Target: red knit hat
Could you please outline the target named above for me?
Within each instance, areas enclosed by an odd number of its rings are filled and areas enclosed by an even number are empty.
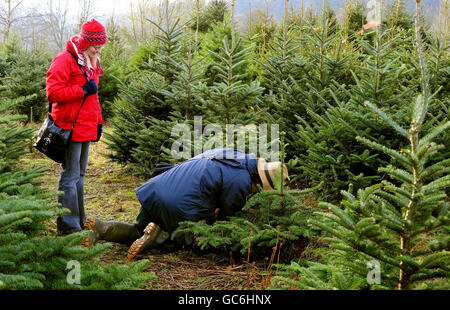
[[[86,22],[82,25],[81,30],[79,37],[80,46],[82,50],[86,50],[90,45],[102,45],[106,43],[108,37],[104,26],[100,23],[94,19]]]

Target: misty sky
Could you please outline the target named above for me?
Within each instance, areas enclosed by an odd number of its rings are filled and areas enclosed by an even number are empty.
[[[91,2],[93,6],[95,14],[95,18],[102,22],[106,21],[108,17],[114,14],[118,16],[129,13],[131,5],[135,6],[144,0],[95,0]],[[79,11],[79,0],[73,0],[69,1],[63,0],[52,0],[54,6],[60,1],[70,7],[69,12],[73,13],[73,18],[75,18]],[[236,0],[236,10],[242,12],[247,12],[249,0]],[[273,13],[277,14],[278,11],[283,12],[284,10],[278,7],[280,6],[284,7],[284,0],[269,0],[272,4]],[[306,6],[312,3],[316,7],[321,7],[323,0],[304,0],[305,7]],[[25,7],[32,7],[36,6],[36,0],[25,0],[22,4]],[[265,0],[251,0],[254,5],[265,5]],[[336,6],[339,2],[345,3],[345,0],[329,0],[331,5]],[[300,0],[289,0],[290,4],[296,6],[300,3]],[[160,3],[165,0],[147,0],[149,3],[156,4]],[[430,4],[440,0],[423,0],[424,4]],[[40,7],[49,0],[42,0],[38,2]],[[178,0],[168,0],[171,2],[175,2]],[[210,0],[204,0],[207,4]],[[407,2],[414,0],[408,0]]]

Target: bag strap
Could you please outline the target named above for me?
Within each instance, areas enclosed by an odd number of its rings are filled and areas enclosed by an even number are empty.
[[[78,63],[78,59],[76,57],[71,51],[67,50],[66,51],[71,54],[75,61],[78,65],[83,74],[86,78],[87,81],[89,81],[86,73],[82,66]],[[85,102],[87,98],[86,94],[83,99],[82,103],[78,112],[73,123],[72,128],[73,129],[74,129],[76,122],[80,112],[81,112],[81,109]]]
[[[78,59],[76,57],[71,51],[67,50],[66,50],[74,59],[76,63],[77,63],[86,79],[88,82],[88,78],[86,73],[82,66],[78,63]],[[86,94],[83,99],[82,103],[78,112],[73,123],[72,128],[72,129],[74,128],[78,117],[82,107],[84,104],[87,98]],[[49,114],[51,113],[52,109],[52,103],[49,103]]]

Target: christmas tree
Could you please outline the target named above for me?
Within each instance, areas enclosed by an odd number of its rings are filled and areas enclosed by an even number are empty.
[[[305,263],[303,267],[294,263],[285,270],[293,270],[297,278],[285,275],[274,278],[275,285],[314,288],[355,288],[367,286],[376,289],[448,288],[449,266],[449,205],[446,193],[450,185],[449,170],[449,157],[435,161],[434,157],[446,147],[432,141],[450,127],[450,122],[446,120],[433,127],[427,126],[425,121],[431,101],[429,86],[429,80],[420,33],[420,11],[417,6],[415,27],[418,64],[421,70],[421,93],[413,103],[410,127],[406,129],[378,107],[367,101],[366,106],[394,129],[396,133],[408,143],[408,147],[397,150],[390,148],[381,141],[375,141],[359,136],[357,140],[374,149],[387,155],[392,158],[391,164],[378,170],[391,178],[371,186],[357,190],[355,195],[351,186],[349,190],[341,192],[344,197],[340,206],[325,202],[320,204],[328,212],[316,212],[317,217],[310,219],[310,223],[331,236],[326,238],[333,250],[328,255],[328,264]],[[335,277],[336,273],[340,275],[339,279]]]
[[[266,256],[274,250],[284,261],[288,261],[298,254],[308,242],[308,238],[314,234],[313,230],[308,227],[307,220],[312,215],[312,209],[301,202],[316,189],[311,189],[300,191],[278,187],[273,191],[261,191],[250,198],[240,212],[226,219],[218,219],[215,223],[197,222],[181,222],[178,229],[172,234],[172,239],[177,240],[190,241],[192,246],[201,250],[207,250],[215,249],[224,253],[230,252],[238,256],[257,259]]]
[[[9,115],[12,109],[18,102],[1,100],[0,105],[0,289],[135,289],[140,287],[153,276],[141,273],[149,261],[142,261],[131,266],[121,266],[115,263],[107,266],[102,266],[96,256],[111,245],[105,244],[89,249],[82,247],[81,243],[88,232],[77,233],[62,237],[51,236],[47,232],[47,225],[49,220],[67,212],[55,203],[57,194],[42,188],[38,180],[46,170],[40,167],[27,171],[20,168],[17,163],[20,158],[25,152],[36,129],[22,126],[27,116]]]
[[[118,81],[124,81],[128,72],[127,60],[125,51],[125,45],[119,31],[119,27],[116,22],[113,16],[108,19],[106,26],[106,30],[108,34],[108,44],[106,44],[102,51],[101,64],[104,74],[100,79],[100,83],[98,92],[99,100],[101,106],[103,119],[107,121],[111,119],[114,114],[113,105],[114,99],[118,94],[119,90]]]
[[[20,97],[26,97],[27,99],[14,106],[15,111],[19,114],[26,115],[29,121],[41,121],[48,111],[48,106],[45,89],[45,74],[50,64],[51,58],[47,53],[38,51],[27,52],[17,45],[16,38],[13,37],[2,49],[2,57],[8,65],[8,71],[6,75],[0,79],[0,96],[15,100]]]
[[[186,243],[202,250],[207,249],[217,249],[225,252],[230,251],[238,256],[246,255],[246,259],[265,257],[272,250],[272,256],[282,257],[283,261],[288,261],[304,249],[305,245],[309,243],[309,238],[315,234],[314,228],[308,227],[307,220],[312,214],[312,207],[306,205],[302,202],[318,188],[312,188],[301,190],[292,190],[281,183],[282,176],[275,175],[275,190],[264,190],[258,185],[259,191],[250,197],[239,212],[227,218],[220,218],[220,211],[218,217],[214,223],[208,223],[204,221],[196,222],[185,221],[180,223],[178,229],[172,233],[172,239]],[[285,146],[283,133],[280,143],[282,147],[281,158],[284,166],[284,152]]]
[[[241,48],[242,42],[241,38],[237,35],[232,35],[231,39],[225,36],[222,41],[222,47],[219,53],[210,51],[214,58],[212,64],[217,72],[216,79],[212,86],[204,88],[205,106],[206,117],[210,122],[223,125],[230,124],[247,124],[254,120],[264,110],[260,98],[263,90],[259,85],[258,81],[254,81],[248,84],[245,80],[248,74],[242,72],[242,67],[247,65],[246,55],[252,47]]]
[[[242,40],[236,33],[230,37],[224,36],[221,40],[221,47],[217,52],[213,50],[207,51],[213,59],[209,65],[218,73],[210,86],[206,80],[208,69],[204,65],[204,59],[196,44],[189,38],[189,27],[180,24],[179,20],[174,20],[164,17],[162,25],[154,24],[159,30],[157,52],[139,72],[139,79],[134,78],[128,83],[120,82],[120,97],[116,102],[116,116],[112,122],[114,129],[113,134],[105,134],[109,148],[114,152],[109,156],[119,162],[131,164],[139,174],[148,177],[156,164],[161,161],[174,162],[187,158],[174,158],[171,148],[179,139],[172,136],[172,129],[179,125],[186,125],[192,130],[196,116],[202,115],[203,123],[199,134],[202,146],[210,140],[202,135],[207,124],[219,124],[223,129],[229,124],[244,125],[256,120],[264,121],[264,109],[259,101],[263,90],[256,81],[248,82],[245,70],[247,63],[246,54],[252,47],[244,48]],[[192,157],[192,150],[197,150],[196,141],[190,135],[186,151]],[[225,134],[222,146],[228,146]]]
[[[415,89],[421,86],[414,77],[421,71],[410,60],[412,56],[409,52],[410,46],[405,46],[402,32],[392,37],[392,29],[374,29],[373,40],[357,39],[359,49],[356,53],[364,57],[361,65],[353,67],[345,66],[351,69],[352,83],[348,85],[341,79],[331,79],[324,93],[318,93],[320,105],[306,99],[305,112],[297,115],[297,131],[293,131],[293,144],[298,151],[296,155],[302,164],[300,174],[303,180],[309,184],[314,184],[326,180],[322,189],[324,195],[337,198],[340,190],[346,189],[351,182],[356,189],[371,185],[377,177],[376,167],[387,164],[390,160],[389,156],[375,153],[364,145],[356,143],[355,137],[360,136],[379,141],[392,148],[399,148],[403,141],[396,136],[394,129],[380,119],[376,114],[364,107],[364,101],[369,100],[403,126],[408,124],[411,111],[409,105],[405,104],[414,93]],[[437,119],[441,121],[445,114],[442,110],[440,100],[446,100],[444,96],[431,103],[430,109],[434,111]],[[311,97],[318,92],[313,88],[309,93]],[[433,86],[433,92],[439,89]]]

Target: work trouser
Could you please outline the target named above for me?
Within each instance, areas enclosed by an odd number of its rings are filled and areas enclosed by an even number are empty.
[[[139,213],[134,224],[124,222],[114,221],[102,221],[98,219],[95,220],[95,225],[93,228],[94,234],[92,237],[93,244],[96,242],[93,240],[103,240],[125,244],[130,245],[137,239],[144,235],[144,230],[151,221],[151,219],[149,215],[144,208],[141,208]]]
[[[141,208],[138,215],[137,216],[134,225],[136,229],[136,232],[139,237],[143,235],[144,234],[144,230],[149,223],[153,221],[149,214],[148,213],[145,209],[141,207]]]
[[[176,235],[173,239],[169,237],[163,243],[158,245],[158,248],[162,249],[171,250],[179,247],[186,246],[191,246],[194,242],[194,238],[192,233],[187,232],[185,233]],[[133,224],[136,229],[136,233],[138,236],[142,236],[146,227],[150,222],[154,222],[151,216],[145,209],[146,208],[141,207],[140,211],[136,219],[134,224]],[[172,233],[173,232],[169,232],[169,236]]]

